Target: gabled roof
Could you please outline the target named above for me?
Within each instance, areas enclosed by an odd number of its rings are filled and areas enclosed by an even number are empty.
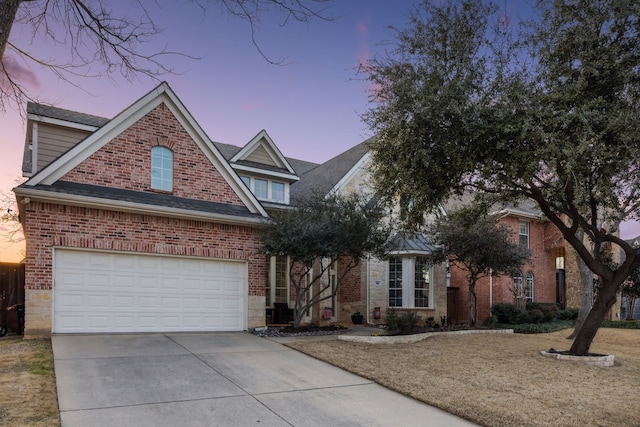
[[[354,171],[363,165],[367,158],[369,150],[370,139],[357,145],[309,171],[303,174],[300,181],[291,187],[291,197],[296,198],[307,197],[316,192],[327,194],[334,191],[339,184]]]
[[[212,164],[229,184],[251,213],[257,213],[265,217],[269,216],[258,200],[247,188],[224,157],[191,115],[165,81],[116,116],[37,173],[15,190],[18,195],[21,188],[26,188],[45,185],[53,185],[66,174],[134,123],[163,102],[192,138]]]
[[[293,167],[295,173],[299,176],[320,165],[319,164],[307,161],[296,159],[289,157],[285,157],[286,161]],[[234,145],[217,142],[213,142],[227,160],[229,161],[243,148]],[[264,167],[264,165],[260,165],[260,167]]]
[[[276,172],[284,177],[288,177],[291,181],[297,181],[299,178],[293,168],[282,154],[264,128],[230,159],[230,163],[234,164],[234,168],[251,172],[258,172],[267,171]]]

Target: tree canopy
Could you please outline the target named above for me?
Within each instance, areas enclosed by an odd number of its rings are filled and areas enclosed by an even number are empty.
[[[315,194],[306,198],[299,198],[291,207],[272,212],[271,221],[265,226],[261,235],[263,253],[269,256],[288,256],[290,260],[289,277],[296,298],[294,326],[298,326],[304,313],[314,305],[337,294],[338,286],[331,290],[331,283],[320,281],[328,270],[340,260],[341,266],[337,284],[364,258],[373,254],[381,255],[389,235],[389,230],[384,223],[384,212],[375,202],[354,194],[348,196]]]
[[[586,354],[606,311],[614,304],[619,286],[640,262],[640,252],[618,237],[617,231],[620,221],[639,218],[640,202],[640,3],[633,0],[604,0],[588,2],[575,0],[537,1],[533,17],[518,28],[506,11],[481,0],[447,0],[440,2],[425,1],[411,10],[407,29],[397,30],[394,48],[362,67],[373,86],[372,105],[362,118],[378,135],[372,145],[376,186],[383,201],[411,200],[408,223],[419,224],[427,213],[454,194],[469,190],[492,200],[533,199],[604,285],[571,348],[572,354]],[[599,249],[604,243],[625,251],[625,261],[614,269],[600,257]],[[577,230],[582,230],[587,239],[576,238]]]

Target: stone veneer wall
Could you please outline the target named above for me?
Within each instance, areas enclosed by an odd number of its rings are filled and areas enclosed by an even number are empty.
[[[369,260],[369,321],[373,324],[384,324],[384,318],[388,308],[388,261],[375,259]],[[433,275],[433,308],[395,308],[399,311],[414,311],[420,315],[422,324],[430,317],[433,317],[435,322],[440,323],[442,316],[448,316],[447,309],[447,296],[446,267],[442,264],[434,266]],[[380,307],[381,313],[380,319],[374,319],[374,311],[375,307]]]

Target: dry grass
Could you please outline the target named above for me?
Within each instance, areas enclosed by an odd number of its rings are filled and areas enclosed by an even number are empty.
[[[0,347],[0,425],[13,426],[60,426],[54,369],[53,355],[50,340],[1,339]]]
[[[640,426],[640,330],[600,329],[591,349],[594,353],[615,354],[615,366],[607,368],[592,367],[573,362],[552,360],[539,355],[539,350],[567,350],[570,344],[566,338],[568,330],[545,334],[528,335],[514,334],[440,335],[415,344],[362,344],[339,341],[307,342],[292,343],[291,347],[372,380],[385,386],[480,424],[490,426]]]

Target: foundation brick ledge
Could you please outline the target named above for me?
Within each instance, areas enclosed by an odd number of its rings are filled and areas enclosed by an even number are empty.
[[[374,344],[404,344],[418,342],[437,335],[448,334],[462,335],[473,334],[484,334],[489,333],[493,334],[500,333],[513,333],[513,329],[496,329],[494,330],[466,330],[454,331],[432,332],[419,334],[407,335],[383,336],[360,336],[342,335],[338,336],[338,340],[361,343]]]

